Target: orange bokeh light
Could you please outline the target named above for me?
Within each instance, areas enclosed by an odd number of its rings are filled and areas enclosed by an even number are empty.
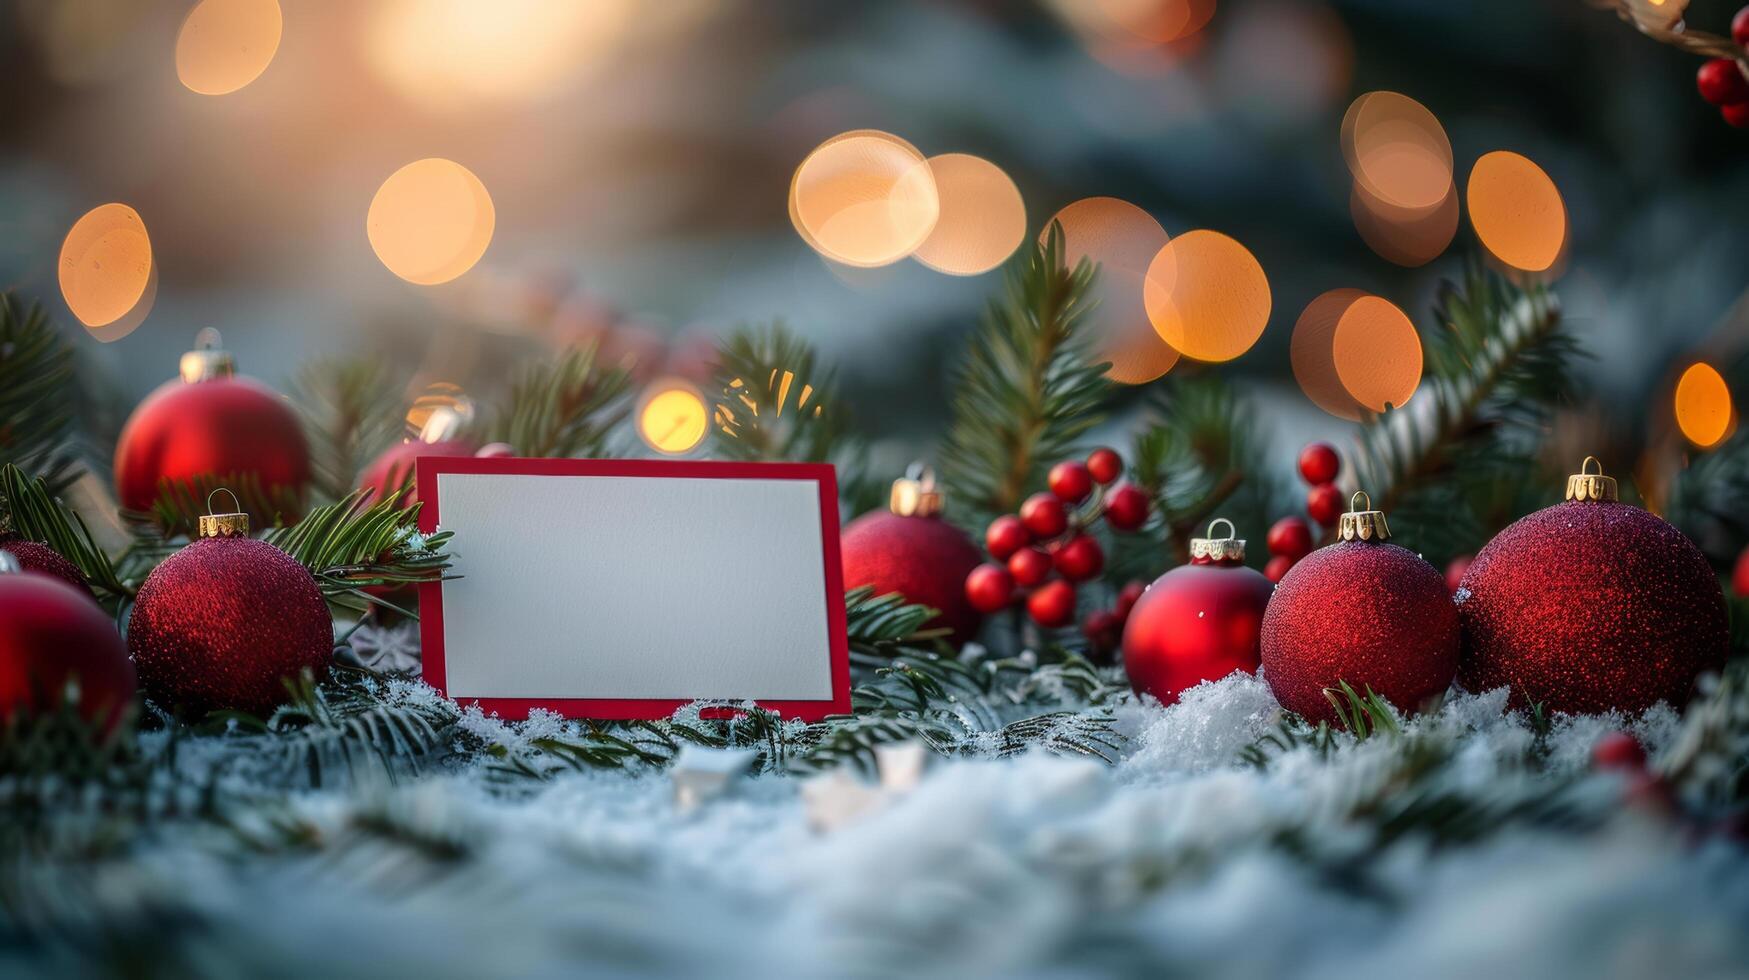
[[[1193,230],[1171,240],[1150,262],[1144,284],[1144,301],[1149,320],[1160,337],[1183,356],[1206,362],[1225,362],[1241,356],[1253,346],[1267,325],[1272,302],[1267,276],[1251,252],[1231,237],[1211,230]]]
[[[645,443],[658,452],[668,455],[683,455],[695,449],[707,434],[710,415],[703,398],[695,387],[677,378],[655,382],[641,399],[637,414],[637,431]]]
[[[1344,386],[1336,368],[1334,356],[1335,334],[1343,315],[1354,303],[1368,295],[1359,289],[1339,288],[1324,292],[1307,305],[1296,322],[1290,341],[1290,360],[1295,379],[1309,400],[1331,415],[1350,420],[1358,420],[1363,416],[1360,406]]]
[[[175,49],[175,60],[179,80],[192,92],[209,95],[229,94],[248,85],[266,70],[276,53],[282,34],[282,12],[276,0],[202,0],[190,10],[181,27]]]
[[[1361,407],[1372,413],[1382,413],[1388,408],[1400,408],[1410,400],[1419,385],[1423,368],[1423,351],[1418,334],[1408,316],[1396,305],[1380,297],[1368,295],[1356,299],[1341,313],[1332,340],[1332,359],[1337,376],[1348,395]]]
[[[1409,209],[1392,206],[1373,197],[1360,182],[1356,180],[1351,193],[1350,211],[1357,230],[1368,246],[1381,257],[1395,264],[1411,268],[1422,266],[1443,254],[1455,236],[1459,221],[1459,201],[1455,184],[1448,185],[1447,193],[1440,203],[1429,209]]]
[[[1151,325],[1143,298],[1143,280],[1150,261],[1171,240],[1160,224],[1149,213],[1130,203],[1113,197],[1092,197],[1071,203],[1046,222],[1045,235],[1054,221],[1063,229],[1066,263],[1072,268],[1085,258],[1099,267],[1092,297],[1096,304],[1089,316],[1088,331],[1098,339],[1095,357],[1110,362],[1109,378],[1123,384],[1144,384],[1165,375],[1176,363],[1180,355],[1160,338]]]
[[[934,270],[953,275],[968,276],[983,273],[1002,263],[1026,237],[1026,218],[1023,200],[1013,180],[995,164],[974,155],[953,153],[934,156],[928,160],[939,195],[939,216],[927,239],[912,254],[917,261]]]
[[[1377,91],[1363,94],[1350,105],[1341,124],[1341,147],[1354,179],[1375,199],[1391,206],[1419,211],[1439,207],[1452,182],[1453,160],[1449,139],[1437,118],[1418,101],[1395,92]]]
[[[94,330],[116,324],[140,306],[154,279],[152,245],[141,217],[131,206],[112,202],[89,211],[75,222],[64,240],[58,263],[59,285],[69,309],[82,324]]]
[[[792,180],[788,205],[792,222],[806,243],[825,257],[850,266],[871,267],[884,266],[908,256],[926,242],[936,225],[942,205],[930,164],[914,146],[894,135],[874,130],[858,130],[841,134],[821,144],[802,161]]]
[[[1722,442],[1730,433],[1734,414],[1732,396],[1726,383],[1718,371],[1707,363],[1697,362],[1686,369],[1679,379],[1674,392],[1674,407],[1677,424],[1685,438],[1699,448],[1710,448]]]
[[[1565,206],[1554,183],[1540,167],[1522,155],[1508,151],[1494,151],[1480,157],[1471,172],[1467,190],[1467,204],[1472,224],[1483,245],[1500,261],[1521,271],[1536,272],[1550,269],[1562,253],[1567,224]]]
[[[482,182],[470,171],[455,162],[439,158],[428,158],[411,163],[392,174],[377,191],[367,215],[367,236],[377,256],[394,274],[415,284],[432,285],[453,280],[475,265],[490,244],[495,224],[494,205]]]

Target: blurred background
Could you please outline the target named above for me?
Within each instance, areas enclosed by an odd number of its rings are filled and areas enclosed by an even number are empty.
[[[1700,358],[1737,380],[1749,331],[1749,133],[1728,127],[1695,93],[1696,57],[1646,39],[1616,17],[1577,0],[1468,4],[1429,0],[906,0],[875,4],[713,0],[391,0],[285,3],[276,46],[201,60],[199,31],[247,30],[232,23],[196,24],[188,0],[7,0],[0,15],[0,285],[43,303],[80,339],[89,375],[92,432],[109,438],[141,396],[170,377],[201,327],[219,327],[243,371],[281,387],[312,357],[371,354],[405,363],[423,379],[491,387],[512,359],[611,328],[618,344],[687,352],[736,324],[782,320],[835,362],[857,426],[894,465],[935,445],[948,408],[947,373],[1002,274],[946,275],[911,259],[866,269],[828,260],[799,233],[787,202],[798,166],[833,135],[869,127],[896,134],[922,154],[971,153],[1001,168],[1020,192],[1027,235],[1075,200],[1109,195],[1146,210],[1169,235],[1212,228],[1244,244],[1266,273],[1271,302],[1262,337],[1224,369],[1256,396],[1286,468],[1299,441],[1342,433],[1347,423],[1313,406],[1290,371],[1289,341],[1300,313],[1325,290],[1353,287],[1389,299],[1425,331],[1436,287],[1480,252],[1466,211],[1450,245],[1410,267],[1375,250],[1358,231],[1342,137],[1344,113],[1363,92],[1393,90],[1420,102],[1444,126],[1458,189],[1481,154],[1508,149],[1532,159],[1558,187],[1567,221],[1554,287],[1588,351],[1589,403],[1578,410],[1593,441],[1641,446],[1665,438],[1676,375]],[[483,256],[454,279],[428,286],[399,277],[366,232],[367,213],[390,174],[431,156],[460,163],[489,194],[493,219]],[[132,207],[150,235],[152,288],[121,330],[82,330],[57,279],[57,257],[79,217],[111,201]],[[1687,22],[1723,34],[1737,4],[1693,0]],[[240,70],[247,83],[221,96],[204,93]]]

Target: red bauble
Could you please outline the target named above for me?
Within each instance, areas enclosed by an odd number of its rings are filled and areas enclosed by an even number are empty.
[[[862,515],[844,528],[841,545],[845,589],[873,586],[876,594],[899,593],[910,602],[937,609],[939,613],[924,626],[951,630],[946,640],[957,647],[976,635],[983,617],[966,596],[967,577],[981,562],[981,553],[967,535],[938,516],[943,502],[930,474],[919,479],[906,478],[895,482],[889,510]]]
[[[1095,480],[1102,485],[1109,485],[1122,474],[1124,464],[1120,455],[1112,449],[1101,447],[1090,453],[1087,459],[1087,469]]]
[[[1062,501],[1051,493],[1038,493],[1026,498],[1019,510],[1019,518],[1028,530],[1036,537],[1042,539],[1054,537],[1066,530],[1068,521],[1067,511]]]
[[[965,593],[967,600],[973,608],[984,614],[994,613],[1006,607],[1012,600],[1015,587],[1014,579],[1004,567],[991,563],[979,564],[970,572],[965,581]]]
[[[1005,561],[1018,550],[1031,543],[1033,537],[1018,517],[1011,515],[1003,515],[991,522],[987,529],[985,539],[987,549],[992,557],[1000,561]]]
[[[1696,73],[1697,88],[1702,98],[1713,105],[1722,106],[1749,102],[1749,85],[1735,61],[1725,58],[1713,58],[1703,63]]]
[[[137,596],[128,628],[128,644],[146,694],[161,707],[199,714],[216,709],[236,709],[264,716],[286,700],[285,680],[308,668],[319,681],[329,669],[333,646],[331,615],[312,575],[304,566],[266,542],[240,536],[202,537],[159,564],[146,579]]]
[[[1218,680],[1236,671],[1254,672],[1259,662],[1259,630],[1274,586],[1261,574],[1243,564],[1243,542],[1230,539],[1211,539],[1220,549],[1211,555],[1208,538],[1193,541],[1192,563],[1170,570],[1151,584],[1132,608],[1123,633],[1123,660],[1131,684],[1137,693],[1151,695],[1170,705],[1183,691],[1202,682]]]
[[[452,440],[429,442],[410,440],[392,446],[381,454],[364,469],[359,482],[360,487],[370,491],[366,502],[374,502],[390,495],[414,478],[416,460],[420,457],[470,457],[475,455],[475,448],[472,443],[462,440]],[[419,501],[416,486],[401,498],[400,506],[406,509]]]
[[[76,566],[45,544],[27,541],[14,534],[0,532],[0,550],[10,553],[24,572],[48,576],[62,581],[88,596],[94,597],[88,584]]]
[[[1052,562],[1048,554],[1041,549],[1034,547],[1026,547],[1017,551],[1008,559],[1007,569],[1017,584],[1029,587],[1040,583],[1048,576],[1052,566]]]
[[[1314,521],[1325,527],[1335,526],[1341,514],[1344,502],[1341,490],[1332,483],[1322,483],[1312,487],[1307,494],[1307,511]]]
[[[1104,554],[1096,539],[1088,535],[1082,534],[1075,537],[1054,551],[1053,559],[1056,569],[1070,582],[1079,582],[1093,578],[1099,574],[1104,566]]]
[[[1316,442],[1305,445],[1298,459],[1298,469],[1304,481],[1311,486],[1333,482],[1339,474],[1340,466],[1340,458],[1333,446],[1323,442]]]
[[[1072,584],[1060,579],[1045,583],[1027,597],[1027,609],[1030,616],[1038,625],[1046,627],[1060,627],[1073,622],[1075,610],[1075,592]]]
[[[1680,706],[1687,701],[1698,676],[1722,667],[1728,650],[1728,618],[1719,582],[1705,557],[1680,531],[1643,509],[1614,501],[1613,480],[1583,473],[1576,480],[1608,481],[1602,499],[1573,499],[1526,516],[1502,531],[1474,558],[1456,595],[1466,637],[1461,683],[1477,692],[1508,686],[1514,705],[1542,704],[1546,710],[1571,713],[1640,712],[1661,700]]]
[[[1127,531],[1138,529],[1146,522],[1150,508],[1149,498],[1145,492],[1132,484],[1126,483],[1113,488],[1106,498],[1104,508],[1105,519],[1114,529]]]
[[[1263,674],[1283,707],[1311,721],[1340,721],[1325,692],[1345,681],[1359,694],[1369,689],[1401,710],[1412,711],[1447,690],[1458,666],[1460,642],[1458,617],[1440,572],[1412,552],[1383,540],[1388,535],[1381,512],[1366,510],[1343,515],[1343,540],[1313,552],[1293,566],[1276,588],[1263,621],[1261,651]]]
[[[1313,539],[1310,527],[1300,517],[1283,517],[1271,526],[1266,537],[1266,545],[1271,554],[1287,558],[1290,564],[1310,553],[1313,545]]]
[[[1047,484],[1054,495],[1067,503],[1076,504],[1086,500],[1091,494],[1094,483],[1093,477],[1088,467],[1079,461],[1065,461],[1054,465],[1047,475]]]
[[[80,715],[107,731],[113,731],[133,701],[136,690],[134,668],[111,618],[91,599],[90,594],[49,576],[20,571],[0,571],[0,723],[57,710],[71,680],[78,685]]]
[[[1733,571],[1732,581],[1734,594],[1739,598],[1749,598],[1749,546],[1745,548],[1736,561]]]

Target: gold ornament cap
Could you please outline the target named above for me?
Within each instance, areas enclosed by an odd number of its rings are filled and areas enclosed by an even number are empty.
[[[209,327],[201,330],[197,335],[194,349],[182,355],[179,366],[181,379],[186,383],[194,383],[219,378],[226,378],[236,375],[235,360],[231,353],[222,349],[221,336],[216,329]]]
[[[1246,540],[1237,538],[1235,525],[1227,518],[1216,518],[1208,527],[1205,537],[1191,538],[1190,543],[1190,555],[1193,563],[1235,563],[1244,561],[1246,551]],[[1229,533],[1223,537],[1215,537],[1214,530],[1218,524],[1226,524]]]
[[[214,490],[209,496],[207,502],[209,513],[198,518],[198,537],[202,539],[226,537],[247,537],[250,529],[248,514],[242,512],[236,495],[230,489],[221,487]],[[222,491],[230,496],[237,510],[227,513],[213,513],[212,498]]]
[[[1350,510],[1340,517],[1338,534],[1342,541],[1385,542],[1392,537],[1383,511],[1373,509],[1370,497],[1366,492],[1357,490],[1351,497]],[[1358,505],[1357,501],[1365,502]]]
[[[1565,496],[1567,501],[1614,502],[1619,499],[1618,480],[1604,475],[1600,460],[1593,456],[1586,456],[1582,464],[1580,473],[1569,475]],[[1587,472],[1594,462],[1597,466],[1597,473]]]
[[[894,481],[891,491],[889,506],[892,513],[902,516],[930,517],[940,513],[944,505],[944,496],[936,485],[933,470],[920,463],[913,463],[908,469],[905,477]]]

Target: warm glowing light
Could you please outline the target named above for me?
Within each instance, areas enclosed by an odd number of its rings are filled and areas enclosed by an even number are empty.
[[[1483,245],[1503,263],[1526,272],[1549,270],[1560,255],[1566,235],[1566,213],[1560,194],[1549,176],[1529,158],[1507,151],[1496,151],[1483,155],[1472,169],[1468,184],[1466,201],[1474,228]]]
[[[1290,361],[1295,379],[1309,400],[1332,416],[1358,421],[1363,414],[1359,405],[1344,385],[1335,365],[1335,335],[1344,313],[1354,304],[1369,295],[1357,289],[1341,288],[1327,291],[1317,297],[1305,308],[1296,322],[1290,342]]]
[[[939,216],[929,237],[916,249],[913,257],[928,267],[944,273],[963,276],[984,273],[1002,263],[1024,239],[1026,232],[1025,207],[1017,187],[1004,171],[986,159],[952,152],[928,158],[939,197]]]
[[[185,18],[177,39],[175,57],[178,77],[187,88],[200,94],[221,95],[239,90],[258,78],[270,64],[280,43],[282,28],[282,13],[276,0],[200,0]]]
[[[1386,260],[1405,267],[1419,267],[1442,255],[1455,236],[1459,220],[1458,194],[1454,183],[1448,187],[1446,195],[1438,205],[1427,209],[1409,209],[1396,207],[1374,198],[1357,180],[1352,188],[1350,210],[1357,230],[1369,247]]]
[[[942,204],[930,165],[914,147],[894,135],[874,130],[859,130],[839,135],[821,144],[804,159],[792,179],[789,201],[791,219],[802,238],[820,254],[848,266],[873,267],[891,264],[911,254],[925,243],[936,225]]]
[[[1208,23],[1215,11],[1215,0],[1053,0],[1052,7],[1080,33],[1090,40],[1122,41],[1160,45],[1188,38]]]
[[[1248,351],[1266,328],[1271,306],[1270,287],[1261,265],[1243,245],[1223,233],[1197,229],[1178,236],[1161,249],[1147,269],[1143,295],[1148,316],[1161,338],[1185,357],[1208,362],[1230,361]]]
[[[1372,413],[1382,413],[1388,408],[1400,408],[1408,402],[1418,387],[1423,367],[1423,353],[1418,334],[1408,316],[1396,305],[1380,297],[1371,295],[1358,298],[1341,313],[1332,340],[1332,359],[1337,376],[1346,392],[1358,405]]]
[[[58,265],[59,286],[70,310],[87,328],[103,328],[123,319],[140,305],[154,279],[151,243],[139,214],[126,204],[108,203],[88,212],[76,221],[63,242]]]
[[[490,243],[495,223],[495,210],[485,187],[471,171],[447,159],[429,158],[411,163],[392,174],[377,192],[369,208],[366,233],[377,256],[394,274],[413,283],[429,285],[447,282],[463,274],[479,260]]]
[[[1697,362],[1684,371],[1675,387],[1674,404],[1676,421],[1684,437],[1699,448],[1709,448],[1723,441],[1730,432],[1733,416],[1733,406],[1731,394],[1722,376],[1709,364]]]
[[[707,431],[710,414],[703,398],[696,389],[682,381],[670,379],[655,384],[643,398],[638,411],[638,433],[645,443],[658,452],[670,455],[686,454],[700,444]]]
[[[459,385],[447,382],[436,382],[426,386],[410,407],[405,417],[406,436],[427,443],[443,442],[457,438],[471,423],[475,414],[474,402]]]
[[[1149,263],[1170,240],[1160,223],[1139,207],[1113,197],[1094,197],[1076,201],[1055,214],[1044,226],[1047,236],[1052,223],[1060,224],[1064,234],[1065,260],[1072,269],[1084,258],[1099,267],[1093,291],[1094,306],[1088,318],[1088,331],[1100,341],[1095,357],[1112,363],[1107,377],[1122,384],[1144,384],[1165,375],[1178,361],[1179,353],[1164,342],[1154,330],[1143,302],[1143,279]]]
[[[1395,92],[1377,91],[1364,94],[1351,104],[1341,124],[1341,145],[1352,176],[1373,198],[1395,207],[1420,211],[1439,206],[1451,185],[1453,160],[1449,139],[1436,117],[1417,101]]]

